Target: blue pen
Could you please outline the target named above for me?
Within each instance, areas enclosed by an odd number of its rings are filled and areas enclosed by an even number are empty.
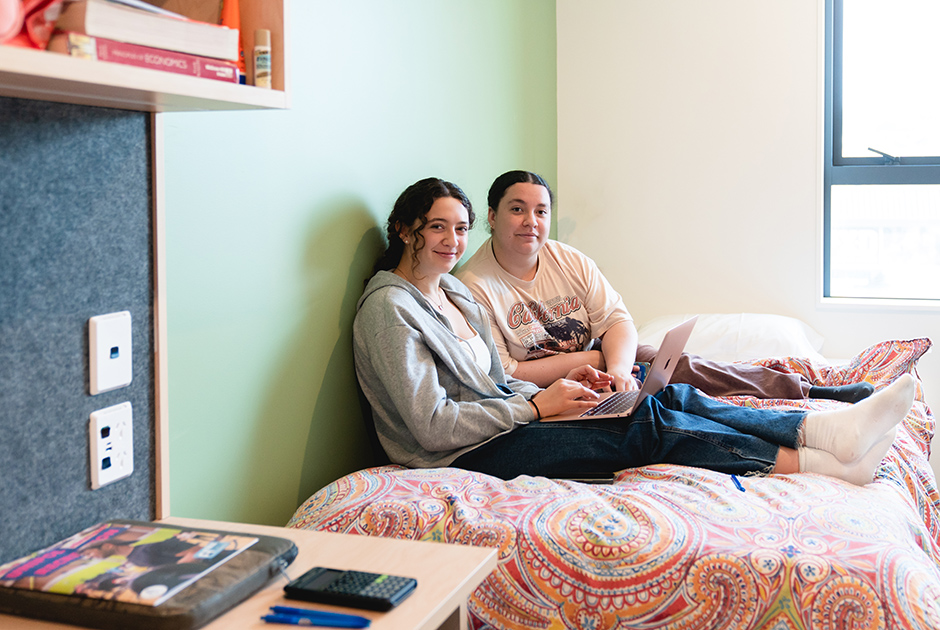
[[[276,605],[269,608],[273,613],[314,618],[326,620],[344,620],[368,625],[371,621],[367,618],[362,616],[303,608]]]
[[[341,628],[367,628],[371,622],[367,619],[365,624],[358,622],[347,620],[323,620],[313,617],[282,614],[268,614],[260,618],[267,623],[273,623],[290,625],[328,627]]]
[[[292,625],[352,628],[367,628],[372,623],[369,619],[361,616],[307,609],[282,606],[273,606],[270,611],[274,612],[261,618],[268,623],[278,623]]]
[[[310,619],[303,617],[280,614],[269,614],[261,617],[261,620],[267,623],[271,623],[304,626],[313,626],[318,625]]]
[[[739,480],[736,475],[731,475],[731,479],[734,484],[740,492],[745,492],[746,490]]]

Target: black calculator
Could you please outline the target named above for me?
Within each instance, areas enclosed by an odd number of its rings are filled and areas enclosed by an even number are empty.
[[[349,570],[343,570],[315,567],[284,587],[286,598],[343,606],[373,610],[386,611],[396,606],[415,590],[417,582],[414,578]]]

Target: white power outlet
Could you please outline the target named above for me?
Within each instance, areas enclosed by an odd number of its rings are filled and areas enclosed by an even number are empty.
[[[114,406],[92,412],[90,416],[89,435],[91,483],[92,489],[97,489],[116,480],[129,476],[133,471],[132,405],[129,401]]]

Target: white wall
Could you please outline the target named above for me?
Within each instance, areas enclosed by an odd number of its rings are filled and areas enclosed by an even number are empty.
[[[661,314],[693,312],[773,312],[801,318],[825,336],[824,355],[849,358],[872,343],[891,338],[930,337],[940,343],[940,311],[824,305],[820,303],[822,194],[823,0],[656,0],[557,0],[558,100],[558,237],[592,255],[624,297],[638,324]],[[940,361],[934,351],[919,362],[928,398],[940,396]]]

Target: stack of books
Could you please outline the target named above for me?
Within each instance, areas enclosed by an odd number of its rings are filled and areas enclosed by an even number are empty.
[[[47,50],[76,57],[135,66],[239,84],[239,30],[199,21],[157,7],[141,0],[65,0]]]

